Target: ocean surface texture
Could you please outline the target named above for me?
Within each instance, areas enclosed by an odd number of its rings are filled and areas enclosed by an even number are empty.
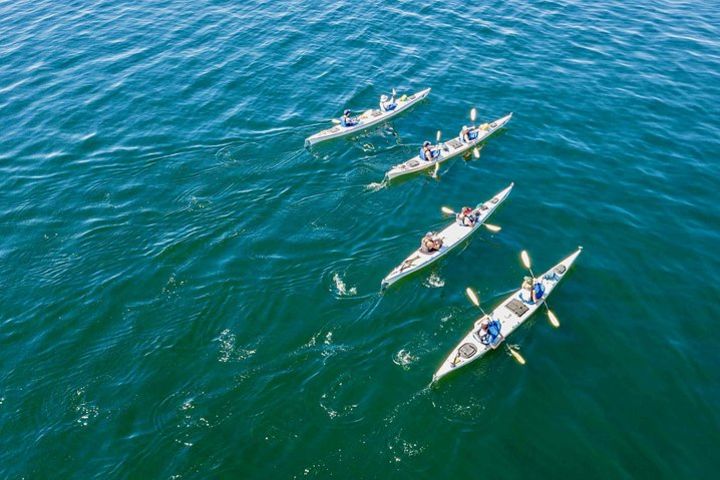
[[[712,479],[720,470],[720,165],[720,4],[713,0],[568,1],[206,0],[0,0],[0,479],[97,479],[311,478],[363,479],[576,478]],[[466,286],[476,289],[485,308],[490,310],[523,282],[519,251],[528,249],[536,272],[543,271],[582,245],[585,250],[548,302],[562,324],[554,330],[542,311],[509,337],[528,362],[521,367],[503,347],[430,387],[431,376],[480,314],[464,295]],[[483,229],[432,267],[380,293],[380,280],[418,246],[421,236],[452,221],[439,211],[485,201],[513,181],[516,188],[489,221],[503,228],[498,234]],[[437,180],[423,174],[387,184],[382,181],[388,168],[415,155],[423,140],[456,136],[474,106],[480,123],[514,112],[512,122],[485,143],[479,159],[461,157],[443,164]],[[303,139],[330,125],[346,106],[362,112],[393,88],[407,94],[430,86],[427,101],[375,130],[305,149]]]

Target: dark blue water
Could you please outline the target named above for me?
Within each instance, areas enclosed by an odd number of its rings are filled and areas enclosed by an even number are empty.
[[[720,469],[713,452],[720,435],[719,335],[720,253],[719,175],[720,7],[716,2],[451,2],[188,1],[0,2],[0,478],[478,478],[707,478]],[[555,330],[538,314],[509,338],[528,361],[522,367],[500,349],[430,389],[432,374],[478,315],[463,293],[471,285],[489,309],[518,287],[525,272],[517,255],[526,248],[540,272],[579,246],[586,250],[549,301],[562,326]],[[513,181],[516,188],[491,220],[502,232],[478,231],[471,240],[429,269],[379,294],[380,280],[416,247],[423,233],[448,224],[439,209],[483,202]],[[512,123],[485,143],[479,159],[455,159],[443,165],[436,180],[424,174],[388,185],[381,182],[389,167],[409,158],[440,129],[447,140],[456,134],[476,106],[480,123],[514,111]],[[429,100],[376,130],[305,150],[302,142],[347,108],[374,108],[381,93],[414,91],[432,86]]]

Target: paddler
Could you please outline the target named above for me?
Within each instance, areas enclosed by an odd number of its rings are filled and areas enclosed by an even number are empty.
[[[422,239],[420,248],[421,252],[427,254],[440,250],[443,244],[443,242],[441,238],[435,236],[434,232],[428,232]]]
[[[394,95],[390,98],[386,95],[383,94],[380,98],[380,108],[382,112],[388,112],[394,110],[397,106]]]
[[[496,348],[500,343],[503,338],[501,331],[502,325],[500,321],[493,319],[489,317],[485,317],[482,322],[480,329],[476,334],[479,337],[482,344],[491,346],[492,348]]]
[[[528,303],[536,303],[540,299],[541,299],[544,293],[544,289],[540,280],[533,278],[529,276],[525,276],[523,281],[522,290],[526,292],[527,298],[529,299]]]
[[[475,216],[471,207],[466,206],[461,209],[457,216],[457,220],[460,225],[472,227],[476,220]]]
[[[343,115],[340,119],[340,124],[344,127],[350,127],[355,125],[358,123],[356,119],[352,117],[351,116],[351,112],[349,109],[345,109]]]
[[[435,149],[434,151],[430,141],[425,141],[420,151],[419,155],[421,159],[427,161],[431,161],[439,155],[439,150]]]
[[[474,140],[477,138],[478,134],[477,130],[474,127],[470,128],[466,126],[463,126],[459,135],[463,143],[468,143],[472,140]]]

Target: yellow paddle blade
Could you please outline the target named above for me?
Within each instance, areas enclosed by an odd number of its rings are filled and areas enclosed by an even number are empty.
[[[439,170],[439,162],[435,164],[435,167],[433,173],[433,177],[437,178],[437,174]]]
[[[559,321],[555,315],[552,311],[548,309],[547,312],[549,320],[553,327],[558,328],[560,325]]]
[[[521,253],[521,258],[525,268],[529,269],[531,268],[531,264],[529,256],[527,252],[528,251],[523,250]]]
[[[509,347],[508,347],[511,354],[519,364],[524,365],[527,363],[520,353],[513,349]]]
[[[497,232],[501,231],[501,227],[496,225],[490,224],[484,224],[485,228],[490,231],[493,232],[497,233]]]
[[[477,112],[476,108],[472,108],[470,114],[470,116],[471,122],[475,122],[476,118]]]
[[[451,209],[449,207],[443,206],[442,205],[441,210],[442,212],[449,215],[455,214],[455,212]]]
[[[480,157],[480,153],[478,148],[476,146],[473,150],[473,154],[476,159],[479,159]]]
[[[480,303],[478,298],[475,292],[469,287],[466,288],[466,293],[469,298],[474,305],[478,307],[480,306]]]

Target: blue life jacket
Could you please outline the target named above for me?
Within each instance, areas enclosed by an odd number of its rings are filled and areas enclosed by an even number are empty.
[[[492,320],[488,325],[488,332],[493,338],[493,339],[499,336],[500,334],[501,328],[502,326],[499,320]]]
[[[341,126],[345,127],[349,127],[354,126],[358,123],[356,121],[352,119],[346,120],[345,116],[342,116],[340,119]]]
[[[496,320],[489,321],[487,332],[481,339],[481,343],[485,345],[497,345],[498,341],[501,336],[501,329],[502,325],[500,321]]]
[[[394,110],[397,106],[397,104],[395,103],[390,103],[383,107],[383,110],[387,112]]]
[[[419,156],[421,160],[428,160],[425,155],[424,149],[422,146],[420,149]]]
[[[468,132],[468,136],[469,140],[473,140],[477,138],[478,138],[479,133],[477,130],[473,130]]]
[[[541,283],[535,283],[533,287],[536,299],[541,299],[544,293],[544,289]]]

